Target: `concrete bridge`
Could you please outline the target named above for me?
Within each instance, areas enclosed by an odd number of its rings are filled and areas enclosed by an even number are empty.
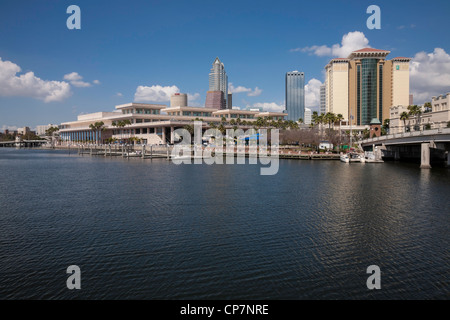
[[[44,144],[48,143],[48,141],[46,140],[22,140],[20,141],[0,141],[0,147],[38,147],[43,145]]]
[[[421,168],[431,168],[431,163],[443,163],[450,167],[450,128],[439,128],[441,129],[428,130],[394,134],[362,140],[360,144],[363,149],[367,150],[372,148],[380,150],[384,159],[402,160],[411,161],[418,161],[420,158]]]

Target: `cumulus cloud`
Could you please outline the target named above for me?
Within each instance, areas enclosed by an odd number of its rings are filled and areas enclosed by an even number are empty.
[[[312,107],[316,107],[320,105],[320,87],[323,83],[317,79],[313,78],[305,85],[305,107],[309,108]]]
[[[170,100],[171,95],[180,91],[178,87],[174,85],[172,86],[166,86],[154,85],[150,87],[148,86],[138,86],[135,93],[135,99],[134,97],[135,102],[166,102]]]
[[[82,81],[83,77],[76,72],[74,72],[64,75],[63,79],[69,81],[73,86],[78,87],[90,87],[91,85],[90,83]],[[97,81],[99,84],[98,80],[96,80],[93,82]]]
[[[102,83],[98,80],[93,80],[93,83],[97,85],[101,84]]]
[[[345,58],[352,52],[364,48],[369,47],[369,41],[362,32],[358,31],[353,31],[355,32],[350,32],[344,35],[342,39],[341,44],[335,44],[330,47],[323,45],[315,45],[310,47],[298,48],[289,50],[292,52],[308,52],[315,55],[320,56],[329,56],[336,57]]]
[[[278,112],[283,112],[284,109],[285,111],[285,106],[283,105],[278,104],[274,102],[270,102],[272,103],[255,103],[252,105],[247,105],[247,108],[262,108],[263,111]]]
[[[117,95],[115,96],[122,97],[123,97],[123,94],[119,92],[115,94]]]
[[[16,75],[22,70],[19,66],[10,61],[3,61],[0,56],[0,96],[21,96],[30,97],[41,100],[45,102],[60,101],[70,96],[71,94],[70,86],[67,82],[61,81],[51,81],[43,80],[35,76],[34,72],[31,71],[21,75]]]
[[[259,96],[262,92],[262,90],[257,87],[254,88],[256,89],[247,88],[243,86],[240,86],[234,87],[233,83],[230,82],[228,88],[229,92],[235,94],[244,92],[247,93],[247,96]]]
[[[433,53],[420,52],[415,55],[410,65],[410,86],[411,92],[414,96],[415,103],[423,103],[427,101],[431,101],[431,97],[450,92],[450,56],[443,48],[435,48]]]

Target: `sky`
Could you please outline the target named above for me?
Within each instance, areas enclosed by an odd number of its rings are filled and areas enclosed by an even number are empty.
[[[169,104],[170,94],[177,92],[188,93],[190,106],[204,106],[210,69],[216,56],[224,63],[233,97],[233,104],[236,108],[261,107],[265,110],[280,111],[284,109],[285,97],[285,72],[296,70],[305,72],[306,106],[315,109],[319,104],[319,88],[324,80],[324,66],[334,57],[347,57],[351,51],[367,47],[389,50],[388,60],[399,56],[413,58],[410,71],[410,89],[416,105],[429,100],[434,96],[450,92],[450,2],[446,0],[436,1],[367,1],[363,0],[347,1],[280,1],[212,0],[157,1],[43,0],[1,0],[0,5],[0,130],[73,121],[81,114],[100,111],[112,111],[115,105],[137,102]],[[369,5],[378,5],[381,11],[381,29],[369,29],[366,23],[371,14],[366,12]],[[68,29],[67,21],[71,14],[66,12],[69,5],[77,5],[81,11],[81,29]]]

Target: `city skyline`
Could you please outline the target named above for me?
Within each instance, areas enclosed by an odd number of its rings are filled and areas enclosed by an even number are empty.
[[[0,130],[11,128],[63,122],[80,114],[101,110],[110,110],[110,106],[128,102],[164,103],[168,105],[171,93],[184,92],[189,95],[189,106],[204,106],[208,82],[207,70],[213,58],[219,55],[227,64],[227,71],[234,76],[227,87],[233,94],[233,105],[242,109],[251,107],[280,112],[284,109],[284,74],[290,70],[300,69],[305,72],[305,107],[319,107],[320,87],[324,82],[324,67],[333,57],[346,57],[350,51],[370,46],[391,51],[391,56],[411,57],[411,91],[417,104],[431,100],[432,96],[450,92],[450,48],[446,40],[440,34],[440,30],[448,29],[448,19],[439,19],[448,3],[430,3],[424,6],[419,1],[409,3],[408,7],[383,1],[378,3],[382,11],[381,30],[367,30],[367,3],[351,2],[347,5],[340,3],[329,3],[324,10],[319,3],[283,3],[275,9],[266,2],[261,2],[255,15],[253,4],[231,2],[232,9],[220,10],[213,5],[194,2],[189,5],[182,3],[137,2],[129,4],[119,2],[108,5],[109,10],[105,13],[104,4],[79,1],[82,17],[81,30],[68,30],[65,25],[67,3],[43,2],[39,4],[25,1],[26,10],[14,3],[3,3],[0,15],[0,79]],[[214,19],[223,17],[231,18],[234,23],[226,26],[228,31],[207,29]],[[312,25],[312,32],[298,36],[298,30]],[[176,23],[168,25],[165,19],[174,14]],[[355,19],[341,19],[343,11]],[[325,24],[319,13],[326,14],[329,19]],[[170,51],[160,47],[170,43]],[[297,12],[308,19],[298,19]],[[222,37],[211,37],[219,31]],[[101,11],[106,18],[98,18]],[[398,15],[400,8],[404,14]]]

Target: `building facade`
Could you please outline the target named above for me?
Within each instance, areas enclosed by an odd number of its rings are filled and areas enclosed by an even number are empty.
[[[385,59],[390,51],[371,48],[365,48],[360,50],[353,51],[347,58],[332,59],[326,67],[326,79],[325,83],[327,112],[331,112],[336,114],[341,113],[346,121],[351,120],[353,125],[368,125],[375,118],[382,122],[390,117],[390,107],[409,104],[409,68],[410,58],[400,57],[389,60]]]
[[[46,131],[50,128],[53,127],[59,128],[58,127],[58,125],[54,124],[49,124],[47,125],[40,125],[36,126],[36,134],[39,136],[45,136]]]
[[[227,108],[228,104],[228,77],[223,64],[217,56],[214,62],[213,62],[211,70],[209,76],[209,91],[221,91],[223,94],[223,100],[221,109]]]
[[[304,92],[305,80],[304,73],[297,71],[286,72],[285,79],[285,89],[286,111],[288,115],[287,120],[297,121],[301,118],[304,119],[305,107],[305,96]]]
[[[89,114],[79,115],[76,121],[61,123],[59,133],[64,144],[83,143],[104,143],[113,139],[120,141],[126,141],[131,138],[138,138],[145,144],[155,145],[170,143],[174,143],[174,130],[193,124],[193,120],[202,120],[204,130],[211,128],[213,124],[217,126],[224,122],[225,128],[232,128],[230,121],[239,119],[241,129],[248,129],[253,127],[253,122],[260,118],[270,118],[276,120],[284,120],[287,114],[276,112],[267,112],[229,109],[219,110],[215,108],[193,107],[169,107],[165,105],[155,104],[130,103],[116,106],[114,112],[98,112]],[[96,132],[90,129],[89,125],[96,122],[104,122],[104,129]],[[123,120],[128,120],[129,124],[122,126],[117,125]]]
[[[349,92],[349,85],[348,81],[349,77],[349,59],[344,59],[339,58],[335,59],[332,59],[329,64],[325,67],[326,71],[325,89],[326,91],[325,97],[326,101],[326,112],[329,112],[343,115],[344,119],[349,119],[349,110],[348,106]]]
[[[450,93],[436,97],[433,97],[431,102],[432,106],[431,112],[425,112],[425,108],[422,108],[422,114],[414,116],[409,115],[407,119],[401,119],[401,114],[404,112],[408,113],[408,109],[406,105],[394,106],[390,108],[390,119],[389,130],[392,134],[408,132],[417,130],[440,129],[447,127],[450,122]]]

